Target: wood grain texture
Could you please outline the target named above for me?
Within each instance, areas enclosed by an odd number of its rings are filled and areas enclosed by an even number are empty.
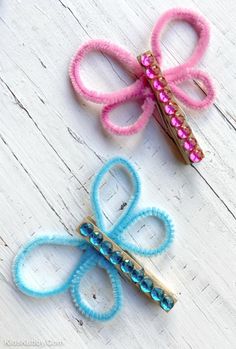
[[[235,234],[236,230],[235,137],[236,126],[235,109],[236,71],[235,21],[236,3],[232,0],[214,2],[190,0],[141,1],[77,0],[48,0],[24,2],[19,0],[5,1],[0,2],[0,186],[0,349],[23,341],[18,347],[23,347],[31,341],[41,345],[68,348],[157,348],[228,349],[236,348],[236,312],[235,291],[236,285]],[[173,217],[176,227],[176,238],[172,248],[162,257],[141,260],[145,266],[161,277],[176,291],[179,300],[171,313],[167,314],[155,307],[124,282],[124,308],[114,321],[100,324],[88,320],[76,311],[68,294],[45,300],[33,300],[19,293],[13,284],[11,276],[11,262],[19,247],[32,236],[46,231],[73,234],[78,223],[91,212],[89,200],[90,185],[94,175],[106,160],[118,154],[129,158],[137,167],[143,183],[141,207],[154,205],[167,210]],[[125,47],[136,55],[149,48],[150,32],[158,16],[172,6],[182,6],[195,9],[205,15],[211,24],[212,34],[210,48],[199,66],[213,77],[217,91],[217,98],[213,107],[203,113],[191,113],[190,122],[207,156],[200,165],[184,166],[175,155],[175,148],[164,132],[153,119],[141,135],[125,138],[112,137],[103,133],[99,121],[100,108],[75,98],[68,79],[68,64],[79,45],[90,38],[105,38]],[[36,285],[43,287],[63,279],[77,259],[77,251],[45,248],[31,262],[30,276]],[[124,87],[130,79],[114,62],[98,55],[89,57],[83,69],[88,83],[105,90]],[[196,39],[194,33],[182,23],[175,23],[163,36],[163,47],[166,66],[180,63],[190,53]],[[109,220],[113,223],[128,195],[128,184],[122,187],[121,172],[115,171],[102,190],[104,209]],[[111,302],[107,280],[103,273],[95,272],[89,280],[85,280],[85,292],[95,306],[100,307]],[[127,105],[124,123],[138,114],[139,106]]]

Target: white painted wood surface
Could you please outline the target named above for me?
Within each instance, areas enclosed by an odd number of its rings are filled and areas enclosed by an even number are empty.
[[[236,167],[235,120],[236,60],[235,39],[236,2],[232,0],[222,1],[169,0],[161,1],[56,0],[26,1],[17,0],[7,1],[1,0],[0,7],[0,213],[0,349],[9,346],[62,346],[66,348],[204,348],[231,349],[236,347],[235,289],[236,285],[235,230],[235,171]],[[124,308],[112,322],[96,323],[88,320],[75,310],[68,293],[51,299],[37,300],[24,296],[16,290],[11,277],[11,262],[20,246],[29,239],[46,231],[75,234],[75,227],[85,215],[90,214],[89,190],[94,174],[106,160],[117,154],[126,156],[137,166],[143,183],[142,206],[153,205],[166,209],[173,217],[176,227],[176,239],[171,249],[163,256],[142,261],[147,268],[159,275],[177,292],[179,300],[172,312],[167,315],[138,294],[131,286],[124,282]],[[217,98],[213,108],[201,113],[191,113],[190,120],[206,154],[205,161],[195,166],[184,166],[175,155],[175,149],[157,123],[153,119],[142,134],[131,138],[114,138],[103,133],[98,117],[101,108],[75,99],[70,85],[67,72],[70,59],[80,44],[91,38],[106,38],[126,47],[136,55],[148,48],[151,29],[159,15],[172,6],[185,6],[201,12],[211,22],[212,34],[210,47],[200,66],[213,77],[217,91]],[[37,286],[45,287],[63,279],[77,259],[77,251],[44,248],[30,260],[33,268],[29,270],[32,280]],[[114,63],[110,64],[98,55],[88,60],[84,70],[89,83],[99,88],[109,89],[124,86],[129,79]],[[195,38],[194,32],[179,22],[163,35],[163,46],[166,66],[181,62],[192,49]],[[120,172],[116,171],[103,188],[104,208],[111,221],[115,219],[121,204],[127,199],[126,188],[121,189]],[[97,308],[110,303],[109,286],[103,273],[98,272],[84,282],[85,293]],[[130,105],[126,119],[136,115],[140,108]],[[150,241],[155,241],[151,234]]]

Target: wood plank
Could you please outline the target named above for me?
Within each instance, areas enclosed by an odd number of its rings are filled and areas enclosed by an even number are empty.
[[[235,276],[236,272],[235,251],[235,193],[236,146],[235,141],[236,120],[234,111],[236,83],[235,52],[235,4],[232,0],[209,2],[167,0],[163,2],[122,0],[116,3],[106,0],[71,1],[67,0],[32,2],[26,6],[20,1],[14,0],[1,4],[0,25],[1,32],[0,69],[0,165],[0,207],[1,213],[0,228],[0,317],[1,321],[0,348],[16,341],[41,341],[48,348],[53,340],[55,346],[89,348],[97,347],[162,348],[236,348],[235,329]],[[74,307],[68,293],[51,299],[37,300],[24,296],[15,289],[11,276],[12,259],[20,246],[33,236],[48,232],[75,234],[75,228],[85,216],[92,214],[89,197],[90,187],[95,174],[108,159],[116,155],[127,156],[138,169],[143,185],[140,207],[157,206],[169,212],[176,224],[176,238],[172,247],[166,254],[150,259],[140,259],[146,268],[161,276],[170,287],[178,291],[178,302],[170,313],[166,314],[136,292],[128,283],[124,282],[124,306],[119,315],[111,322],[95,323],[84,318]],[[135,56],[148,49],[151,30],[158,16],[169,8],[179,5],[195,9],[205,15],[211,24],[212,34],[211,43],[206,55],[199,66],[213,77],[217,92],[216,104],[202,113],[188,111],[189,121],[207,157],[198,165],[186,166],[180,162],[174,144],[153,118],[142,134],[131,137],[113,137],[104,133],[99,121],[101,107],[75,98],[68,79],[68,67],[71,57],[82,43],[91,38],[105,38],[125,47]],[[78,257],[77,250],[44,247],[31,259],[32,267],[30,274],[35,285],[44,287],[63,280]],[[105,90],[112,90],[125,86],[132,80],[122,68],[110,59],[100,55],[91,55],[84,66],[84,76],[90,85]],[[181,23],[176,23],[163,35],[164,67],[180,63],[190,53],[196,39],[194,33]],[[122,204],[128,200],[131,188],[122,171],[116,170],[106,180],[102,188],[103,208],[109,221],[113,223],[121,211]],[[84,280],[84,291],[93,305],[99,309],[112,302],[106,275],[97,271]],[[146,221],[143,229],[127,233],[127,238],[148,245],[157,241],[152,222]],[[140,110],[138,105],[130,104],[114,113],[114,118],[124,123],[134,119]],[[197,93],[194,87],[192,93]]]

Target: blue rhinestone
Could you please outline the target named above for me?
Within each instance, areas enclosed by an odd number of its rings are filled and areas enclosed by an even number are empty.
[[[101,233],[96,231],[94,231],[90,236],[90,242],[95,246],[97,246],[101,244],[103,239],[103,237]]]
[[[140,270],[134,269],[131,274],[131,278],[134,283],[139,283],[143,280],[144,276],[144,270],[142,269]]]
[[[140,285],[140,289],[145,293],[147,293],[151,292],[151,291],[153,287],[153,283],[151,279],[147,277],[146,277],[141,281]]]
[[[93,231],[93,229],[94,229],[92,224],[90,223],[83,223],[80,227],[80,233],[81,235],[86,237],[91,235]]]
[[[104,241],[104,243],[103,241],[100,247],[100,251],[102,255],[103,254],[105,256],[107,256],[111,254],[112,252],[112,243],[108,241]]]
[[[172,297],[166,296],[165,295],[160,304],[160,306],[166,311],[167,311],[171,310],[174,305],[174,301]]]
[[[123,272],[126,273],[131,273],[134,268],[134,266],[133,262],[127,259],[125,260],[121,263],[121,267],[120,267]]]
[[[156,287],[154,288],[153,288],[151,292],[151,296],[154,301],[162,301],[164,297],[164,291],[160,288]]]
[[[120,264],[122,260],[122,256],[120,251],[116,251],[112,253],[110,257],[110,262],[115,265],[118,264]]]

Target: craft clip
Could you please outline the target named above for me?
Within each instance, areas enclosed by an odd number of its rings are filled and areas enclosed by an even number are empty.
[[[120,275],[129,279],[142,293],[146,295],[163,309],[168,312],[174,305],[176,301],[174,294],[167,289],[160,281],[145,270],[135,258],[130,255],[133,254],[149,257],[163,253],[170,245],[173,239],[174,231],[172,220],[166,212],[154,207],[137,210],[137,205],[140,197],[141,187],[140,180],[137,173],[131,164],[127,160],[118,157],[110,160],[97,174],[91,190],[91,203],[93,211],[94,221],[90,217],[81,223],[78,229],[81,238],[64,235],[52,234],[36,237],[23,246],[16,256],[12,268],[13,278],[18,289],[27,295],[38,298],[44,298],[50,296],[54,296],[69,290],[75,305],[79,311],[91,319],[104,321],[108,320],[115,316],[121,307],[122,301],[122,287]],[[39,247],[39,246],[48,245],[74,246],[81,250],[80,257],[76,266],[66,280],[56,287],[52,288],[45,287],[42,289],[34,288],[30,283],[29,278],[25,278],[23,271],[23,267],[29,254]],[[133,192],[119,219],[108,229],[105,224],[103,211],[100,202],[99,190],[106,174],[116,166],[121,166],[126,172],[131,179]],[[106,271],[110,280],[114,299],[111,307],[104,311],[97,311],[81,290],[81,281],[96,265]],[[127,241],[124,233],[131,228],[134,224],[143,219],[151,217],[163,223],[164,235],[159,243],[152,248],[145,248],[137,244]]]
[[[143,266],[129,253],[121,248],[117,243],[110,238],[97,227],[95,222],[91,217],[87,217],[77,229],[77,232],[88,242],[117,269],[120,275],[131,282],[135,286],[145,295],[159,305],[167,312],[171,310],[177,300],[173,292],[172,292],[159,280],[153,275],[145,270]]]
[[[177,100],[190,109],[201,110],[210,106],[213,102],[215,97],[215,93],[211,79],[206,73],[196,68],[207,48],[209,41],[209,29],[208,24],[203,17],[192,11],[184,9],[172,9],[163,14],[158,20],[154,26],[151,37],[151,50],[139,57],[140,65],[137,60],[131,53],[120,47],[110,42],[103,40],[92,40],[82,45],[72,60],[69,71],[70,78],[74,89],[77,93],[92,102],[103,104],[101,115],[101,121],[104,128],[109,132],[118,135],[131,135],[141,131],[147,124],[152,115],[156,116],[156,109],[158,109],[168,132],[174,140],[187,164],[200,162],[204,158],[204,154],[197,141],[187,121],[185,114],[176,101]],[[114,92],[102,92],[90,89],[86,87],[81,77],[81,64],[87,54],[94,51],[101,52],[102,54],[112,58],[119,62],[135,80],[132,84]],[[189,58],[184,62],[174,67],[161,71],[162,61],[162,55],[160,38],[164,28],[170,21],[177,21],[186,21],[196,32],[198,36],[198,41]],[[111,112],[123,104],[134,100],[142,103],[142,112],[135,122],[126,126],[122,126],[118,125],[111,120]],[[199,100],[192,97],[180,87],[182,83],[190,80],[197,82],[204,94],[203,98]]]
[[[158,115],[160,115],[167,131],[174,141],[187,164],[192,162],[195,163],[201,161],[204,156],[203,152],[198,143],[187,121],[186,115],[181,107],[177,103],[170,86],[168,84],[155,57],[150,50],[137,57],[138,61],[142,67],[145,75],[155,97],[156,104],[158,111]]]

